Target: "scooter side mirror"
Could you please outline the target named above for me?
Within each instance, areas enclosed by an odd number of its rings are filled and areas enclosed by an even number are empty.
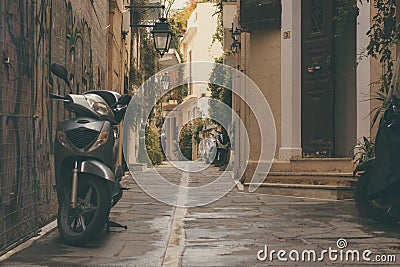
[[[118,104],[123,105],[128,105],[131,99],[131,96],[130,96],[126,94],[124,95],[122,95],[118,101],[117,105]]]
[[[61,79],[70,87],[70,85],[68,79],[68,72],[65,66],[62,65],[58,63],[53,63],[55,64],[52,64],[50,69],[52,73]]]
[[[120,123],[123,119],[125,115],[125,113],[127,109],[126,105],[125,107],[119,109],[115,111],[114,112],[114,118],[117,123]]]

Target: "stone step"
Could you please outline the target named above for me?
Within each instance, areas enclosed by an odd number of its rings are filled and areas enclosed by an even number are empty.
[[[306,172],[269,172],[268,174],[264,173],[260,174],[261,178],[264,178],[264,182],[273,183],[295,184],[312,185],[322,185],[345,186],[350,186],[354,182],[358,180],[354,178],[352,173],[328,173]],[[246,177],[244,183],[251,183],[251,177]]]
[[[300,159],[288,161],[284,161],[274,160],[271,168],[271,172],[306,172],[329,173],[352,173],[354,168],[352,159],[348,158],[304,158]]]
[[[273,183],[295,184],[316,185],[326,185],[343,186],[347,186],[351,185],[351,183],[357,181],[353,177],[352,173],[316,173],[308,172],[310,173],[290,172],[270,172],[264,182]]]
[[[307,158],[298,160],[284,161],[280,161],[274,160],[271,169],[269,173],[261,173],[260,175],[266,178],[261,186],[254,193],[314,198],[325,199],[334,199],[336,200],[353,198],[352,184],[358,180],[353,178],[353,161],[349,158]],[[250,184],[250,177],[243,182],[247,191]]]
[[[277,195],[286,196],[303,197],[321,199],[340,200],[353,198],[353,191],[351,186],[320,185],[294,184],[275,183],[271,183],[265,182],[253,193],[260,194]],[[249,184],[244,184],[246,193],[248,189]]]
[[[132,171],[137,171],[141,172],[146,170],[147,169],[147,165],[146,164],[138,163],[132,163],[134,164],[129,164],[129,170]]]

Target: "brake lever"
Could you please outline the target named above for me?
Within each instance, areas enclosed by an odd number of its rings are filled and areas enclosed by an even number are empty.
[[[127,106],[122,106],[124,107],[119,107],[113,108],[113,111],[116,112],[121,112],[119,111],[127,109]]]

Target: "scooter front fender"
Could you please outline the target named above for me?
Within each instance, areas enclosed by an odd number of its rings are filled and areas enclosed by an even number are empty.
[[[362,163],[358,166],[357,167],[353,172],[353,176],[356,176],[357,173],[362,171],[366,171],[371,168],[373,167],[375,161],[375,157],[370,159],[369,159]]]
[[[80,167],[78,171],[80,173],[84,173],[92,175],[95,175],[108,181],[114,183],[115,181],[115,176],[112,170],[106,166],[106,165],[99,161],[95,160],[86,160],[81,162]]]

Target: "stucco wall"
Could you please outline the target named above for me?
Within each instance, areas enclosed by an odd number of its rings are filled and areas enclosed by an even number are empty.
[[[192,27],[194,31],[192,36],[186,35],[183,40],[186,47],[186,51],[184,51],[184,56],[187,61],[189,61],[189,57],[188,55],[189,51],[192,51],[192,61],[209,61],[214,62],[214,58],[221,56],[222,50],[220,43],[217,40],[213,45],[212,41],[212,37],[216,30],[217,24],[217,16],[212,14],[216,13],[215,3],[198,3],[196,9],[192,13],[188,21],[188,31],[190,32]]]
[[[116,91],[122,93],[124,92],[124,78],[128,75],[129,63],[129,46],[130,36],[125,36],[125,40],[122,35],[124,22],[124,18],[126,20],[130,17],[128,16],[123,17],[124,1],[127,5],[126,0],[115,0],[110,2],[110,17],[109,22],[110,26],[108,30],[108,56],[107,83],[106,89]]]
[[[276,157],[280,146],[281,112],[281,51],[280,28],[276,29],[270,29],[254,31],[250,34],[250,46],[248,50],[249,54],[247,75],[254,81],[266,97],[274,116],[276,126],[277,140],[277,144]],[[257,123],[254,117],[251,115],[246,126],[249,132],[250,143],[251,147],[250,156],[250,160],[257,159],[260,152],[260,136],[255,129],[258,129]]]

